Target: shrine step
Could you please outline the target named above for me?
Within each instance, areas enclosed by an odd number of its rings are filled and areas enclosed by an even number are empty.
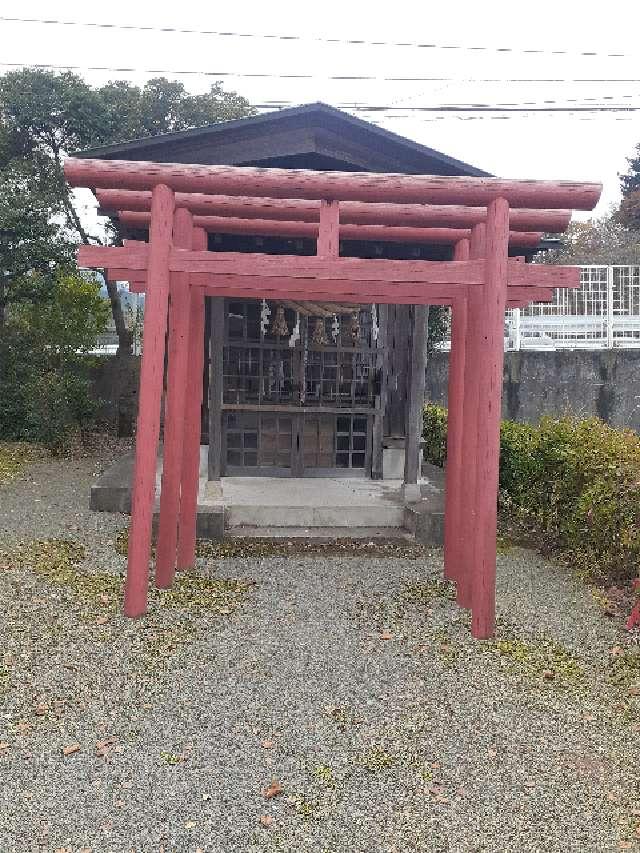
[[[318,507],[294,505],[282,505],[278,506],[228,503],[225,507],[225,527],[232,528],[248,526],[257,527],[320,528],[326,527],[337,528],[359,528],[366,527],[402,528],[404,524],[404,509],[403,505],[375,506],[348,506]]]
[[[366,541],[375,540],[390,541],[388,540],[415,541],[414,535],[405,529],[394,527],[361,527],[345,529],[344,527],[315,527],[311,528],[289,527],[261,527],[241,526],[243,527],[228,528],[225,532],[225,537],[236,539],[246,538],[283,539],[308,539],[325,541],[329,542],[337,539],[362,540]]]
[[[222,500],[225,510],[225,527],[230,529],[239,527],[292,528],[402,528],[404,524],[404,508],[398,482],[374,481],[364,478],[341,478],[337,477],[315,478],[231,477],[225,477],[221,482]]]

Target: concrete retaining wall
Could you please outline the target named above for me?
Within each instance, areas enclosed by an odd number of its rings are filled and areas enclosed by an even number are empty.
[[[505,353],[503,396],[503,418],[534,423],[544,414],[553,415],[572,414],[583,417],[596,415],[616,427],[630,427],[640,432],[640,350],[523,351]],[[448,353],[438,352],[433,355],[427,367],[426,399],[445,405],[448,367]]]
[[[556,415],[569,413],[581,416],[596,415],[615,426],[628,426],[640,432],[640,350],[564,351],[520,351],[505,353],[503,404],[503,418],[535,423],[542,414]],[[100,400],[99,419],[123,435],[131,435],[134,429],[138,397],[139,357],[102,357],[92,371],[95,397]],[[446,405],[448,353],[437,352],[430,358],[426,375],[426,399]]]
[[[98,402],[97,420],[123,437],[133,435],[137,413],[140,358],[136,356],[99,356],[91,369],[93,396]]]

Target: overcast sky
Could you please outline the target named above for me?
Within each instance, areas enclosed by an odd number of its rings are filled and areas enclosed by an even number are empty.
[[[619,199],[618,176],[640,138],[640,3],[621,0],[600,3],[557,0],[553,3],[487,2],[346,2],[224,2],[137,3],[113,0],[107,5],[27,0],[17,4],[0,3],[0,15],[254,33],[304,36],[302,41],[132,31],[0,21],[1,62],[6,63],[100,66],[228,73],[307,74],[311,79],[217,77],[253,102],[283,101],[295,104],[319,100],[335,105],[390,106],[404,108],[387,113],[356,113],[394,131],[504,177],[596,180],[605,183],[599,214]],[[405,108],[436,105],[521,104],[528,101],[540,107],[603,104],[635,106],[638,113],[507,113],[507,118],[482,117],[464,121],[459,115],[411,112]],[[327,44],[317,38],[423,42],[486,49],[466,50]],[[93,85],[123,77],[139,84],[155,74],[140,71],[104,72],[80,71]],[[193,92],[205,91],[216,76],[176,76]],[[328,75],[364,75],[378,78],[365,81],[327,80]],[[386,81],[380,78],[405,76],[448,79],[414,82]],[[561,82],[516,82],[543,78]],[[571,82],[578,78],[602,82]],[[580,57],[580,51],[598,54]],[[519,53],[533,49],[542,53]]]

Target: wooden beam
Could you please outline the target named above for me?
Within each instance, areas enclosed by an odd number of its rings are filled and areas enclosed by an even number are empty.
[[[149,252],[149,278],[155,282],[145,300],[144,331],[144,343],[140,373],[139,407],[136,436],[127,571],[124,596],[124,612],[129,617],[139,616],[146,612],[152,520],[156,480],[156,462],[160,423],[160,409],[162,394],[164,358],[170,279],[169,262],[173,222],[174,202],[173,192],[167,186],[159,185],[153,191]]]
[[[200,192],[241,196],[252,194],[274,198],[289,198],[346,200],[397,203],[487,205],[497,198],[503,198],[514,207],[592,210],[600,199],[601,184],[557,181],[513,180],[485,177],[455,177],[339,172],[209,165],[172,164],[140,161],[104,160],[70,158],[65,161],[64,170],[68,182],[75,187],[151,190],[158,184],[165,184],[177,192]]]
[[[323,199],[320,203],[320,219],[317,231],[317,253],[318,257],[330,258],[338,258],[339,254],[340,227],[339,220],[339,203],[336,201],[327,201]]]
[[[461,514],[461,502],[463,471],[462,465],[464,384],[468,314],[468,298],[464,296],[453,301],[451,317],[451,347],[449,357],[447,405],[447,457],[445,473],[444,566],[444,576],[455,581],[460,560],[458,547],[463,521]],[[469,257],[470,246],[468,240],[463,240],[456,245],[453,259],[466,261]]]
[[[343,201],[340,206],[340,219],[343,224],[377,225],[407,227],[470,228],[486,219],[486,207],[471,207],[459,205],[398,204]],[[318,223],[320,203],[316,200],[286,199],[215,195],[195,193],[176,193],[176,205],[189,209],[195,215],[204,216],[275,221],[279,220]],[[512,231],[542,231],[548,233],[560,233],[565,231],[571,220],[571,210],[518,209],[510,209],[510,227]],[[96,195],[102,209],[110,214],[115,214],[119,211],[149,212],[151,193],[146,191],[96,189]]]
[[[423,285],[441,284],[468,285],[483,284],[484,264],[483,260],[459,261],[422,261],[346,258],[326,258],[295,256],[279,256],[254,253],[199,252],[174,249],[170,255],[171,272],[189,272],[195,274],[230,275],[250,279],[290,277],[296,279],[367,281],[419,283]],[[509,259],[507,265],[510,286],[570,287],[579,285],[580,271],[578,267],[568,266],[520,263],[515,259]],[[148,244],[137,243],[126,247],[80,246],[77,253],[78,265],[82,267],[141,270],[147,269]]]
[[[477,423],[479,399],[479,368],[482,345],[480,323],[483,300],[482,290],[478,288],[468,288],[468,300],[462,414],[463,419],[462,430],[461,467],[464,478],[464,487],[462,491],[458,517],[461,522],[455,531],[456,543],[453,547],[456,563],[450,570],[456,581],[456,600],[459,605],[471,609],[472,595],[471,580],[474,562],[472,534],[475,529],[476,517],[475,487],[477,475]],[[470,258],[484,259],[486,251],[486,224],[480,223],[472,229],[469,254]]]
[[[167,382],[163,450],[163,466],[156,557],[156,587],[161,588],[170,588],[173,582],[176,561],[184,444],[185,411],[187,402],[189,340],[191,312],[191,290],[188,286],[188,273],[172,273],[170,287]],[[191,249],[193,238],[193,218],[190,212],[183,208],[176,210],[174,215],[173,244],[180,248]]]
[[[497,509],[499,470],[501,405],[503,378],[504,344],[504,316],[507,288],[508,216],[508,201],[500,197],[489,205],[486,229],[486,282],[480,322],[482,333],[479,378],[479,400],[477,420],[478,462],[475,490],[476,524],[473,533],[474,572],[472,580],[472,636],[481,639],[492,637],[495,631],[495,598]]]
[[[177,569],[183,570],[193,567],[195,560],[196,534],[200,465],[201,417],[203,391],[205,301],[203,291],[190,287],[190,316],[188,370],[185,411],[184,442],[180,504],[180,514],[178,530]],[[194,250],[205,250],[207,245],[207,235],[201,228],[194,228],[192,242]]]
[[[470,233],[469,229],[453,228],[425,228],[397,227],[382,225],[350,225],[340,224],[339,229],[339,239],[356,241],[375,242],[411,243],[429,245],[453,245],[462,239],[469,238]],[[218,216],[195,216],[194,224],[210,233],[219,233],[242,234],[252,236],[269,236],[296,239],[317,239],[319,234],[319,224],[310,222],[269,220],[265,219],[246,219]],[[521,248],[536,248],[544,236],[541,232],[515,231],[510,233],[510,245]],[[120,223],[140,229],[147,228],[149,217],[148,213],[123,210],[119,214]]]

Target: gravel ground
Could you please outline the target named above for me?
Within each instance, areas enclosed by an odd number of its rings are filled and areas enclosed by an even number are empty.
[[[513,548],[499,557],[499,628],[497,642],[479,643],[468,638],[468,617],[451,602],[449,588],[441,581],[442,553],[425,550],[420,559],[325,555],[200,559],[195,591],[182,596],[153,595],[149,616],[132,623],[119,615],[119,579],[126,565],[113,546],[126,517],[88,512],[88,488],[105,457],[34,463],[22,480],[0,489],[0,594],[2,598],[0,693],[0,851],[219,852],[407,853],[411,851],[563,851],[636,850],[639,833],[637,671],[614,666],[634,653],[634,640],[604,615],[593,596],[561,570],[528,551]],[[84,544],[87,554],[40,552],[40,563],[16,555],[15,544],[53,538]],[[251,580],[236,587],[224,579]]]

